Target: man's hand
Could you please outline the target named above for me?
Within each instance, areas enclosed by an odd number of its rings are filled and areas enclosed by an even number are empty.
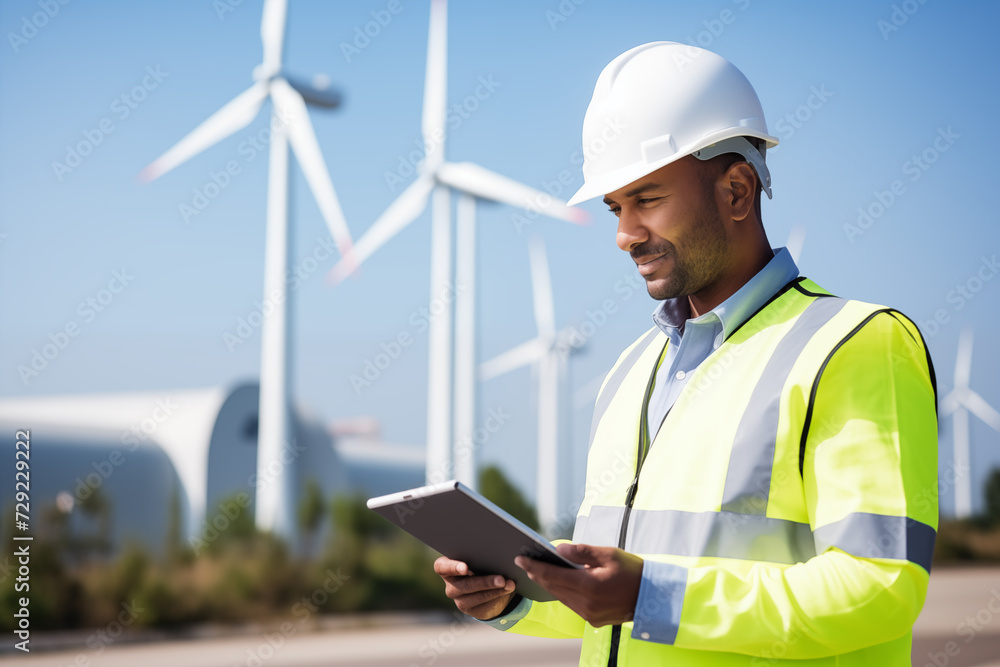
[[[618,624],[632,620],[640,587],[643,562],[641,558],[617,548],[565,543],[558,545],[557,551],[568,560],[585,565],[585,569],[571,569],[520,556],[514,562],[525,571],[531,580],[538,583],[592,625],[596,627],[612,624]]]
[[[445,594],[454,601],[459,610],[480,620],[487,620],[497,616],[503,611],[514,595],[515,583],[499,575],[473,576],[466,563],[440,556],[434,563],[434,570],[445,581]]]

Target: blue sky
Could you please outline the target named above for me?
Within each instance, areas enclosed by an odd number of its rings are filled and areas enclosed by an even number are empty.
[[[977,332],[972,387],[1000,407],[1000,353],[990,341],[1000,322],[1000,280],[990,262],[1000,251],[991,167],[1000,151],[994,116],[1000,100],[994,27],[1000,15],[994,3],[876,2],[803,3],[719,0],[697,3],[514,0],[502,3],[452,2],[449,11],[449,104],[460,103],[490,76],[497,88],[448,134],[448,159],[470,160],[540,189],[570,169],[564,199],[583,181],[576,161],[582,118],[599,72],[617,54],[643,42],[666,39],[704,45],[735,62],[755,85],[780,146],[767,154],[776,196],[763,204],[765,227],[777,247],[797,223],[807,229],[801,271],[838,295],[892,305],[921,323],[936,363],[942,395],[951,389],[958,334],[968,324]],[[230,352],[223,339],[262,297],[266,155],[246,148],[266,123],[265,117],[149,185],[135,180],[142,168],[251,83],[251,70],[260,60],[260,0],[68,3],[10,0],[0,6],[0,261],[0,396],[128,390],[159,390],[220,384],[257,375],[260,333]],[[294,294],[296,399],[324,418],[375,414],[390,441],[420,444],[425,431],[426,337],[410,320],[428,301],[429,218],[426,214],[365,265],[362,275],[333,290],[322,283],[331,259],[303,278]],[[398,193],[386,183],[418,139],[428,16],[426,0],[401,0],[400,10],[357,53],[343,47],[389,6],[388,0],[331,3],[291,0],[285,68],[305,78],[324,72],[346,96],[341,110],[312,112],[312,120],[353,235],[358,238]],[[535,335],[528,271],[527,234],[538,233],[548,244],[559,326],[580,325],[610,297],[618,307],[574,360],[571,379],[578,388],[608,369],[622,348],[648,327],[654,302],[642,291],[615,290],[635,266],[614,244],[615,220],[599,202],[588,203],[595,222],[585,229],[543,219],[519,230],[508,207],[479,206],[479,355],[483,360]],[[480,387],[480,407],[504,409],[512,418],[482,449],[482,460],[502,462],[532,496],[534,467],[514,464],[533,452],[532,377],[526,369]],[[295,258],[307,257],[328,233],[299,170],[293,169]],[[349,379],[403,331],[415,340],[371,386],[356,393]],[[1000,436],[973,419],[973,460],[977,486],[1000,460]],[[69,324],[79,331],[39,375],[24,381],[16,369]],[[180,211],[232,159],[241,169],[198,215],[185,220]],[[576,465],[581,467],[590,414],[581,408],[572,420]],[[53,167],[80,141],[96,144],[71,171]],[[99,311],[86,303],[110,286],[121,290]],[[942,461],[951,460],[951,420],[943,421]],[[874,216],[868,228],[853,234],[861,207]]]

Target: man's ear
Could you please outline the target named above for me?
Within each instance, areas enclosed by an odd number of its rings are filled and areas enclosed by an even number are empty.
[[[756,172],[750,164],[744,161],[739,161],[732,164],[727,171],[723,179],[726,195],[725,205],[729,207],[729,212],[734,220],[743,221],[753,209],[758,187],[758,182]]]

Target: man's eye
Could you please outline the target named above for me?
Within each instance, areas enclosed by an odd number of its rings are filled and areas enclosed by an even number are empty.
[[[657,201],[662,198],[658,197],[653,197],[655,198],[645,198],[637,200],[639,204],[644,204],[652,202]]]
[[[608,208],[609,212],[610,212],[616,216],[620,216],[620,208]]]

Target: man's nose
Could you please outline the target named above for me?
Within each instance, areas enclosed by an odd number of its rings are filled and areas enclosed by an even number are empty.
[[[638,222],[636,215],[631,214],[624,206],[620,213],[619,218],[616,242],[619,248],[625,252],[629,252],[642,243],[649,239],[648,231]]]

